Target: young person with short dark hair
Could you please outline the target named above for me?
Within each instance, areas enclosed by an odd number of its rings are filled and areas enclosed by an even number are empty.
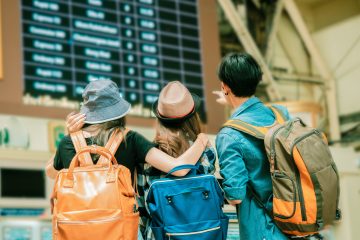
[[[225,195],[229,203],[236,206],[240,229],[240,233],[241,239],[251,240],[268,239],[274,239],[279,240],[287,238],[274,224],[271,218],[266,212],[255,200],[253,194],[247,189],[250,185],[268,209],[272,212],[272,185],[270,175],[270,166],[266,155],[263,141],[247,134],[225,126],[218,134],[216,140],[216,147],[218,155],[220,168],[220,173],[224,179],[223,184]],[[233,53],[224,57],[219,65],[218,72],[218,76],[221,82],[221,88],[225,102],[232,107],[234,111],[230,119],[238,119],[255,126],[268,126],[274,123],[275,117],[271,109],[265,106],[258,98],[254,96],[256,89],[262,78],[262,72],[260,66],[251,55],[244,53]],[[289,118],[287,110],[280,106],[275,106],[278,108]]]

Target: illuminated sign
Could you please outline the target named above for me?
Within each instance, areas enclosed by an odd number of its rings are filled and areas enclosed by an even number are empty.
[[[143,116],[149,116],[150,112],[147,110],[156,99],[162,87],[169,81],[179,80],[204,101],[201,58],[197,9],[198,5],[196,0],[95,0],[22,0],[22,16],[25,95],[29,97],[38,98],[51,95],[51,99],[59,99],[71,101],[80,101],[82,92],[87,83],[101,79],[110,79],[117,83],[121,90],[120,94],[132,103],[134,111],[131,113]]]

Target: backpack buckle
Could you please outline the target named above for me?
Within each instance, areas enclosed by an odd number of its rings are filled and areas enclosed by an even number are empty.
[[[173,202],[173,197],[171,196],[166,196],[166,198],[168,202],[168,204],[172,204]]]
[[[203,198],[204,199],[208,199],[209,197],[209,191],[204,191],[202,192]]]
[[[341,220],[342,216],[342,214],[341,210],[337,208],[336,211],[335,220],[337,221]]]
[[[323,229],[324,224],[323,221],[324,220],[319,219],[321,220],[317,220],[316,223],[317,224],[319,229]]]
[[[276,155],[275,151],[271,151],[270,154],[270,159],[273,160],[275,159],[275,155]]]

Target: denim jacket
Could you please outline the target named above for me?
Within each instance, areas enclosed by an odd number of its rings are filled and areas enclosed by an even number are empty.
[[[265,152],[264,141],[228,127],[224,127],[218,134],[216,140],[216,147],[218,155],[220,168],[220,173],[223,178],[223,188],[227,199],[232,200],[243,200],[237,207],[240,229],[240,235],[242,240],[274,239],[278,240],[287,239],[274,224],[270,218],[260,206],[259,207],[251,193],[246,190],[249,183],[268,209],[272,209],[272,204],[271,200],[272,194],[272,185],[270,175],[270,166]],[[269,126],[274,123],[275,117],[272,111],[267,107],[256,97],[251,97],[234,112],[230,119],[239,119],[255,126]],[[289,119],[288,112],[284,107],[277,106]]]

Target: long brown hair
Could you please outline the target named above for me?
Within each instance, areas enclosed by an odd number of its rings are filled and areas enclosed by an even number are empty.
[[[124,134],[125,127],[126,123],[126,121],[125,117],[122,117],[122,118],[102,123],[98,124],[94,124],[83,126],[83,130],[90,133],[93,133],[92,142],[92,143],[97,145],[100,146],[105,146],[109,139],[112,133],[117,129],[118,129],[123,133],[124,139],[125,144],[126,140]],[[94,161],[97,161],[99,157],[100,156],[96,155],[94,157]]]
[[[179,123],[164,123],[157,119],[156,134],[154,142],[158,144],[159,149],[171,156],[176,157],[180,156],[183,153],[190,147],[190,141],[194,142],[196,139],[198,134],[202,132],[201,120],[200,120],[199,116],[196,112],[193,116]]]

